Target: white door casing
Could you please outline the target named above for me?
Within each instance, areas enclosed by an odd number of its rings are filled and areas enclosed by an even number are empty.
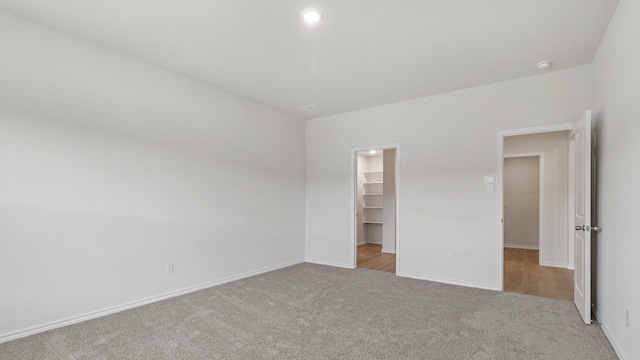
[[[574,242],[575,248],[574,301],[585,323],[591,324],[591,156],[592,152],[591,138],[592,134],[591,121],[591,111],[587,111],[574,127],[575,145],[575,216]]]

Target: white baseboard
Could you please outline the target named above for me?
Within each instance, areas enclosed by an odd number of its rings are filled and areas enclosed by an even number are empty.
[[[411,274],[397,272],[396,275],[402,277],[410,278],[420,280],[424,280],[453,285],[467,287],[478,288],[488,290],[496,291],[500,291],[498,288],[492,285],[482,284],[470,282],[458,281],[453,280],[434,277],[428,277]]]
[[[566,267],[568,268],[566,269],[571,270],[575,270],[574,266],[570,265]]]
[[[348,269],[354,269],[354,267],[349,264],[342,264],[324,261],[322,260],[318,260],[307,258],[306,257],[305,262],[320,265],[324,265],[328,266],[337,267]]]
[[[201,290],[234,281],[279,269],[302,263],[303,259],[292,261],[262,268],[195,286],[163,294],[142,299],[92,312],[55,321],[0,335],[0,343],[2,343],[43,332],[97,318],[163,300]]]
[[[617,345],[608,329],[607,328],[601,320],[597,311],[592,312],[594,313],[596,319],[600,324],[600,326],[607,339],[611,345],[614,350],[614,351],[619,358],[621,360],[626,360],[631,359],[625,355]]]
[[[359,242],[358,241],[357,246],[365,245],[367,243],[363,241],[364,242]]]
[[[395,254],[395,250],[391,251],[390,251],[387,249],[386,249],[383,247],[381,251],[382,253]]]
[[[564,263],[545,262],[544,261],[540,263],[541,266],[554,267],[558,268],[562,268],[566,269],[568,264]]]
[[[510,244],[504,244],[504,248],[524,249],[529,250],[539,250],[539,247],[534,245],[528,245]]]

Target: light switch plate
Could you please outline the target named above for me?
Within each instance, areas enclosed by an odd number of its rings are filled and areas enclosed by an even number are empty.
[[[484,180],[485,184],[495,184],[496,176],[490,175],[486,176],[485,176]]]

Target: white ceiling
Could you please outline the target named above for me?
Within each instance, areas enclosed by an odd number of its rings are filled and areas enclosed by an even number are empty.
[[[536,62],[548,59],[554,62],[552,71],[590,63],[619,0],[271,0],[0,0],[0,9],[201,81],[215,85],[304,118],[338,113],[537,74]],[[303,24],[299,12],[309,6],[319,7],[324,13],[324,20],[315,26]],[[328,111],[312,116],[306,115],[296,108],[314,103]]]

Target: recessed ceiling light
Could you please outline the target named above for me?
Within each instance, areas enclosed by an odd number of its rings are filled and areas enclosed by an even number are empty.
[[[542,61],[535,65],[541,70],[545,70],[549,69],[552,64],[552,62],[547,60],[543,61]]]
[[[315,8],[306,8],[301,12],[302,18],[303,16],[304,21],[310,24],[314,24],[320,21],[322,17],[322,13],[319,9]]]
[[[376,150],[370,150],[369,153],[373,155],[374,154],[376,154]]]

